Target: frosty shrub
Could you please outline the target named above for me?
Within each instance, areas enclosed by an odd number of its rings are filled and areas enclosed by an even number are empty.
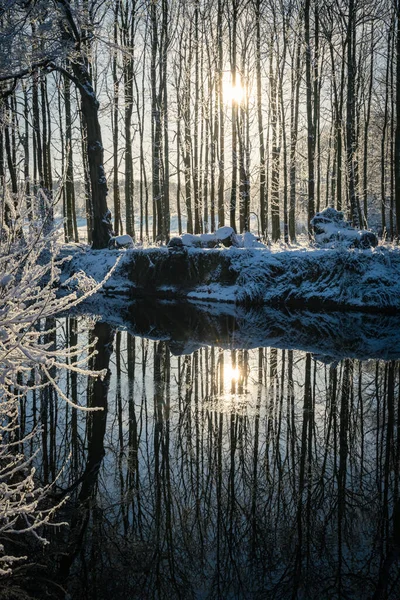
[[[31,391],[42,389],[46,386],[53,386],[64,401],[75,406],[59,386],[54,372],[68,369],[88,376],[103,377],[105,372],[94,372],[87,369],[87,362],[94,353],[94,346],[57,349],[51,343],[44,343],[45,334],[50,334],[39,325],[59,313],[68,311],[98,290],[104,282],[95,286],[93,280],[80,276],[80,289],[58,298],[56,285],[60,270],[60,263],[57,259],[60,232],[50,226],[46,211],[42,219],[33,220],[22,213],[23,201],[12,199],[4,191],[0,200],[0,380],[0,575],[11,573],[13,563],[26,557],[7,556],[4,542],[12,535],[31,533],[44,544],[43,525],[48,524],[58,507],[51,506],[48,500],[49,486],[39,487],[35,484],[33,462],[34,456],[28,459],[24,453],[24,445],[37,431],[22,439],[18,439],[20,398]],[[80,406],[80,410],[91,410]]]

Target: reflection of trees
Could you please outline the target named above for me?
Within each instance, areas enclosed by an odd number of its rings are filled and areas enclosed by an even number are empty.
[[[82,550],[83,541],[91,516],[93,525],[92,530],[93,543],[91,551],[86,557],[86,568],[90,571],[97,570],[92,566],[102,564],[101,540],[96,535],[101,525],[101,513],[95,499],[99,473],[105,452],[104,443],[107,421],[109,380],[110,376],[109,367],[110,358],[113,348],[114,332],[111,327],[104,323],[98,322],[90,334],[93,338],[97,338],[96,349],[97,353],[91,360],[91,368],[98,371],[106,369],[107,373],[103,379],[99,378],[89,380],[87,390],[87,407],[102,409],[89,413],[87,420],[87,447],[85,468],[80,478],[81,483],[80,489],[70,522],[70,529],[65,550],[60,561],[59,573],[62,580],[67,578],[74,560]]]
[[[271,349],[225,351],[208,347],[186,356],[172,357],[166,342],[135,339],[125,333],[117,333],[107,414],[95,413],[85,431],[83,416],[56,413],[56,432],[47,443],[57,449],[56,469],[65,452],[63,443],[72,448],[72,458],[64,478],[69,485],[81,476],[80,503],[96,494],[96,508],[89,526],[69,556],[75,558],[73,574],[77,581],[86,582],[88,563],[92,569],[90,597],[104,598],[110,593],[131,598],[191,598],[202,593],[207,598],[368,598],[396,598],[399,547],[398,518],[393,521],[393,508],[399,500],[400,443],[399,362],[364,362],[347,359],[331,366],[316,362],[310,353]],[[85,382],[79,378],[66,382],[78,397],[85,391]],[[71,320],[67,326],[73,344],[77,323]],[[95,546],[101,547],[101,558],[96,555]]]

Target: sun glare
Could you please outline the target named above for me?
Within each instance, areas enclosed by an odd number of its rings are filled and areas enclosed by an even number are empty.
[[[225,385],[230,385],[234,382],[235,383],[239,380],[240,374],[239,368],[231,366],[232,365],[224,365],[224,375]]]
[[[244,89],[241,83],[239,74],[236,75],[236,81],[235,85],[232,84],[231,73],[225,73],[223,79],[223,95],[225,104],[230,104],[233,102],[240,104],[244,97]]]

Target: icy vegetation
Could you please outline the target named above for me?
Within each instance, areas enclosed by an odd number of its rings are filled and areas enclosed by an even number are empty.
[[[57,382],[61,372],[68,370],[86,376],[104,376],[105,372],[95,372],[87,368],[88,360],[94,352],[94,344],[65,348],[55,348],[54,316],[61,312],[67,312],[100,289],[99,282],[87,277],[83,272],[75,276],[75,290],[60,298],[57,294],[58,278],[63,261],[57,260],[59,232],[54,231],[46,218],[42,221],[23,218],[22,205],[5,195],[8,219],[2,223],[0,241],[0,575],[11,574],[14,564],[26,558],[21,553],[22,544],[15,547],[11,539],[28,533],[41,544],[46,543],[42,528],[51,521],[60,503],[51,503],[48,498],[51,486],[37,487],[35,479],[34,456],[27,460],[24,450],[34,437],[40,433],[40,425],[24,438],[20,430],[20,412],[23,401],[27,394],[39,392],[52,387],[63,401],[77,408]],[[79,406],[83,410],[92,410]]]
[[[200,300],[233,302],[238,304],[301,307],[316,309],[342,309],[388,311],[400,310],[400,250],[395,246],[383,245],[368,249],[350,248],[345,244],[340,244],[333,248],[319,248],[307,246],[277,247],[269,248],[256,241],[257,247],[220,246],[212,248],[197,247],[192,240],[201,236],[181,237],[169,246],[130,249],[115,251],[92,251],[84,248],[74,253],[73,259],[65,268],[63,276],[64,286],[68,287],[70,279],[77,271],[82,271],[96,281],[101,281],[120,257],[120,263],[102,289],[109,294],[127,294],[133,297],[188,298]]]

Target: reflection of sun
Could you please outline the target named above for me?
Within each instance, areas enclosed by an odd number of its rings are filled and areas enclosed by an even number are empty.
[[[239,73],[236,74],[236,81],[235,85],[232,84],[231,73],[225,73],[223,77],[223,96],[225,104],[230,104],[233,102],[240,104],[244,97],[244,89],[241,83]]]
[[[231,365],[225,364],[224,367],[224,380],[225,386],[228,386],[238,381],[240,376],[240,371],[238,367],[234,367]]]

